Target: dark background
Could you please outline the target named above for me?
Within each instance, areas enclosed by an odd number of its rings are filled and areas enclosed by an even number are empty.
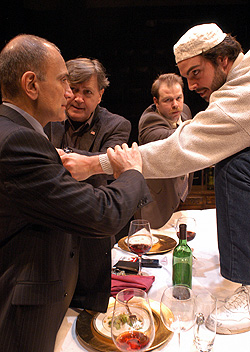
[[[122,115],[131,121],[133,127],[131,139],[137,140],[137,126],[139,118],[145,108],[151,104],[152,100],[150,92],[152,83],[158,74],[169,72],[179,73],[174,61],[173,46],[183,33],[192,26],[201,23],[215,22],[222,28],[224,32],[231,33],[242,45],[245,52],[250,49],[250,12],[248,8],[249,0],[232,1],[228,0],[212,1],[182,0],[146,0],[142,1],[118,0],[28,0],[10,1],[2,0],[0,12],[0,44],[1,48],[14,36],[20,33],[28,33],[41,36],[53,42],[61,49],[63,57],[67,60],[81,56],[99,59],[106,68],[111,83],[103,97],[102,105],[111,111]],[[206,107],[206,103],[196,94],[188,91],[185,85],[185,100],[194,114]]]

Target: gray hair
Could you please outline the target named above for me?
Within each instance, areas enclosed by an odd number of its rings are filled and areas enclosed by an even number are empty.
[[[69,80],[70,84],[77,84],[82,83],[90,79],[92,75],[96,75],[98,84],[99,90],[104,89],[106,89],[109,85],[109,81],[106,75],[106,71],[102,64],[96,59],[82,58],[78,58],[76,59],[70,60],[66,62],[66,64],[69,74]]]
[[[25,34],[20,34],[8,42],[2,50],[0,54],[0,81],[2,96],[12,98],[16,97],[20,91],[20,82],[22,77],[25,72],[30,71],[34,72],[39,80],[44,80],[46,76],[47,63],[50,53],[48,49],[48,45],[53,47],[60,52],[60,50],[52,43],[43,38],[37,36]]]
[[[158,99],[159,99],[159,89],[162,83],[168,84],[166,85],[169,87],[171,87],[177,83],[181,85],[183,91],[184,84],[182,79],[180,76],[173,73],[168,73],[166,74],[162,74],[157,77],[152,86],[151,91],[152,96]]]

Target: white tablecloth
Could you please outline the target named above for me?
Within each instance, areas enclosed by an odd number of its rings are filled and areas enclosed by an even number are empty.
[[[183,214],[192,216],[196,219],[197,225],[197,233],[195,239],[189,243],[195,257],[193,265],[193,292],[197,293],[204,290],[208,290],[217,297],[219,301],[222,301],[233,292],[240,285],[231,282],[225,279],[220,275],[219,256],[217,244],[216,213],[216,209],[208,209],[206,210],[188,210],[175,213],[166,225],[162,228],[158,230],[153,230],[153,233],[165,234],[174,238],[177,240],[174,227],[176,220]],[[77,352],[90,351],[81,346],[76,337],[75,330],[75,324],[78,313],[69,308],[58,334],[55,348],[55,352]],[[163,291],[166,287],[171,285],[172,267],[171,263],[172,259],[172,251],[168,253],[150,257],[154,257],[159,259],[162,265],[162,269],[142,268],[150,275],[155,275],[155,281],[148,292],[149,298],[160,302],[161,296]],[[218,352],[250,351],[250,332],[233,335],[216,335],[213,351]],[[181,339],[182,351],[188,352],[195,351],[193,344],[193,330],[181,334]],[[178,352],[177,337],[173,336],[170,342],[154,350],[156,352],[161,351]],[[114,264],[120,257],[131,256],[131,254],[121,250],[116,245],[112,252],[112,259]]]

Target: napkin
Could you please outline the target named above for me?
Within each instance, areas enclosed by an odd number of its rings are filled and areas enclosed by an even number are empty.
[[[124,289],[129,288],[138,288],[143,290],[148,291],[152,285],[156,277],[152,276],[148,276],[128,275],[118,275],[112,274],[111,277],[111,294],[114,298],[118,292]]]

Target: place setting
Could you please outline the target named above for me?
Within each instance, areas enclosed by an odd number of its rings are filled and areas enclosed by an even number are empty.
[[[153,234],[151,230],[152,236],[152,243],[150,249],[148,249],[142,242],[141,246],[138,246],[138,244],[133,246],[129,245],[129,235],[120,239],[118,242],[118,247],[123,250],[127,252],[131,252],[132,251],[137,254],[136,250],[136,246],[137,247],[139,252],[143,251],[145,252],[141,254],[153,255],[165,253],[170,251],[175,247],[177,243],[176,242],[173,238],[163,234],[154,233]],[[136,241],[138,242],[143,238],[140,238],[140,233],[136,235],[137,239]],[[137,222],[141,220],[133,220],[132,222],[136,223]]]
[[[83,311],[78,317],[76,324],[76,332],[77,338],[81,345],[94,349],[101,352],[127,351],[126,346],[130,342],[125,342],[127,333],[127,340],[131,339],[131,331],[138,332],[133,336],[136,341],[136,351],[152,350],[162,345],[172,338],[173,333],[165,327],[160,316],[160,303],[149,299],[146,292],[140,289],[135,289],[131,288],[122,290],[117,294],[116,299],[111,298],[106,313],[96,313],[88,311]],[[138,347],[139,342],[144,337],[144,341],[149,341]],[[125,296],[130,296],[128,302],[124,302]],[[132,324],[129,319],[133,313],[132,320]],[[130,345],[130,351],[134,351]],[[138,321],[135,322],[136,317],[138,317]],[[113,322],[113,330],[112,327],[112,320]]]
[[[217,301],[215,297],[208,292],[195,294],[191,289],[183,285],[175,285],[166,288],[163,293],[160,302],[149,299],[147,293],[141,289],[129,288],[120,291],[115,298],[111,298],[106,313],[96,313],[89,311],[83,311],[78,317],[76,324],[76,332],[77,338],[81,345],[87,348],[101,352],[150,351],[170,342],[174,336],[177,340],[178,352],[186,351],[185,347],[182,347],[181,340],[181,334],[192,329],[193,346],[192,352],[211,352],[213,347],[216,336],[216,315]]]
[[[149,298],[147,293],[156,279],[142,270],[142,255],[148,254],[152,248],[159,243],[159,239],[154,240],[149,222],[141,219],[131,221],[129,231],[125,242],[129,252],[138,255],[138,261],[135,256],[133,261],[126,260],[123,268],[120,260],[120,265],[114,265],[115,271],[118,267],[117,275],[111,272],[111,295],[108,306],[107,311],[103,313],[84,310],[79,314],[76,323],[76,335],[79,342],[82,346],[92,351],[108,352],[143,351],[151,351],[171,341],[174,335],[178,338],[178,352],[184,351],[181,346],[181,333],[193,329],[193,343],[194,351],[207,352],[212,350],[216,333],[216,299],[207,292],[203,294],[192,290],[192,284],[184,282],[172,283],[173,286],[168,286],[164,289],[160,300],[156,301]],[[176,236],[182,240],[184,228],[186,241],[192,240],[196,234],[194,219],[181,217],[176,224]],[[161,267],[158,262],[156,267]],[[184,274],[179,277],[184,279]],[[177,243],[175,240],[174,249]]]
[[[106,313],[98,313],[85,310],[81,312],[76,321],[76,334],[79,341],[83,346],[92,348],[98,351],[127,351],[126,343],[117,341],[120,329],[123,334],[128,335],[131,330],[131,321],[129,321],[128,309],[134,310],[139,317],[139,334],[137,334],[141,339],[144,333],[142,324],[145,319],[145,324],[152,329],[151,333],[144,338],[149,342],[144,342],[141,346],[137,346],[136,350],[141,351],[154,349],[167,342],[172,336],[172,332],[167,329],[163,323],[160,316],[160,303],[156,301],[148,299],[147,292],[153,284],[155,278],[142,271],[142,255],[148,253],[154,245],[154,241],[159,242],[159,239],[154,240],[148,221],[142,220],[131,221],[126,243],[130,252],[138,256],[138,260],[134,261],[119,261],[121,266],[115,265],[118,270],[118,275],[111,273],[111,296]],[[124,300],[126,293],[130,298],[127,303],[122,305],[120,301]],[[113,314],[116,314],[115,323],[113,330],[112,329]],[[143,311],[148,311],[145,317]],[[116,331],[116,337],[114,337],[114,328]],[[124,331],[126,326],[129,331]],[[123,335],[122,340],[126,340]],[[133,350],[130,345],[129,350]],[[142,311],[141,306],[144,307]],[[118,309],[119,313],[116,313]]]

